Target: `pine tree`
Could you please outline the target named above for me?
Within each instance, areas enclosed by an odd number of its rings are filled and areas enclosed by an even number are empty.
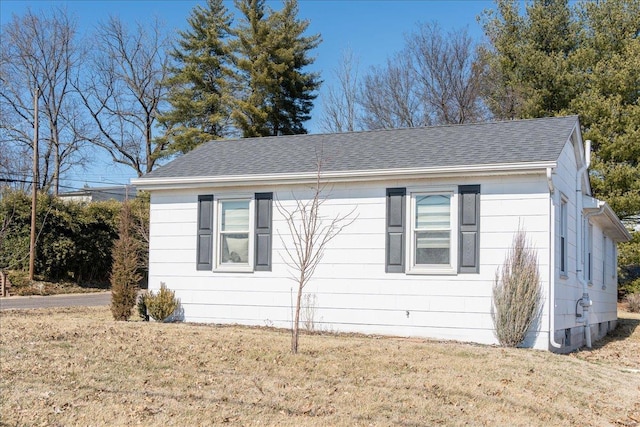
[[[484,29],[491,42],[491,48],[483,52],[484,59],[488,65],[486,96],[488,105],[495,117],[503,119],[541,117],[566,109],[574,95],[575,86],[571,84],[569,56],[576,47],[575,35],[577,28],[568,4],[568,0],[535,0],[527,5],[525,16],[519,15],[519,2],[512,0],[497,0],[498,13],[488,12],[485,16]]]
[[[168,154],[187,152],[206,141],[226,137],[229,133],[234,73],[230,43],[232,17],[221,0],[207,0],[206,7],[196,6],[188,20],[190,30],[178,32],[181,38],[178,42],[178,46],[171,54],[177,64],[167,82],[169,89],[168,99],[172,108],[159,119],[167,128],[165,138],[169,139]]]
[[[246,84],[237,102],[233,115],[237,126],[245,137],[306,133],[303,123],[310,118],[309,114],[321,82],[317,74],[303,71],[305,67],[313,63],[314,59],[308,53],[320,43],[320,35],[303,36],[310,22],[297,19],[298,8],[296,0],[285,0],[282,10],[275,12],[265,7],[265,0],[236,0],[236,5],[243,17],[241,23],[236,32],[237,38],[236,44],[237,64],[241,80]]]
[[[565,0],[536,0],[527,6],[524,15],[520,15],[517,2],[513,0],[497,0],[498,12],[485,14],[484,29],[492,45],[484,53],[487,69],[486,101],[497,118],[517,118],[575,114],[580,116],[583,138],[592,140],[594,153],[590,177],[594,195],[608,202],[621,219],[634,225],[640,218],[640,40],[638,33],[640,26],[640,0],[608,0],[578,3],[572,10]],[[620,245],[620,264],[623,270],[634,271],[633,266],[640,266],[639,238],[636,231],[633,242]],[[640,289],[640,278],[620,275],[624,279]]]

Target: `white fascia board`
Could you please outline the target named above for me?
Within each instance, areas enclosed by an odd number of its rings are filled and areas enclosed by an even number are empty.
[[[408,179],[465,176],[518,175],[536,173],[546,173],[547,168],[553,168],[557,167],[557,162],[533,162],[531,163],[500,164],[442,167],[411,169],[387,169],[356,171],[321,172],[321,181],[335,183],[346,182],[383,181],[393,179]],[[317,172],[262,175],[253,175],[182,177],[156,178],[137,178],[131,180],[131,184],[135,185],[137,189],[146,191],[209,187],[229,187],[266,185],[301,184],[317,182]]]

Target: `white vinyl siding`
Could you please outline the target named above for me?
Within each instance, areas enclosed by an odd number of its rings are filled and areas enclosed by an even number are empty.
[[[332,185],[330,196],[321,207],[321,215],[328,219],[355,210],[358,219],[332,240],[305,291],[316,296],[315,325],[320,330],[415,336],[471,341],[489,344],[495,343],[491,314],[491,291],[496,270],[503,261],[519,226],[524,227],[538,250],[542,277],[549,267],[548,236],[548,194],[545,177],[525,176],[510,177],[507,181],[498,177],[477,177],[429,180],[428,186],[421,180],[397,180],[387,185],[376,183],[339,183]],[[214,194],[215,201],[252,199],[253,193],[247,194],[240,189],[205,188],[181,192],[165,191],[152,192],[151,218],[150,289],[156,290],[163,281],[180,298],[186,321],[210,323],[289,326],[291,317],[291,271],[287,249],[293,248],[291,235],[281,211],[273,208],[272,271],[256,271],[249,274],[243,271],[216,268],[218,241],[215,247],[213,271],[198,271],[195,267],[197,220],[197,199],[199,194]],[[404,199],[407,243],[414,240],[411,228],[415,221],[415,213],[409,213],[411,194],[442,194],[450,196],[451,267],[440,273],[431,269],[425,274],[390,274],[385,271],[385,238],[387,211],[386,187],[408,189]],[[457,260],[459,199],[457,191],[459,185],[481,185],[479,241],[482,265],[476,274],[456,274]],[[313,195],[305,185],[279,187],[272,196],[280,206],[290,210],[295,208],[297,200],[306,200]],[[537,331],[530,334],[529,344],[546,350],[546,334]],[[216,229],[220,220],[216,203],[214,223]],[[251,191],[274,191],[272,187],[263,186]],[[405,253],[408,273],[411,258]],[[543,317],[539,323],[542,327],[548,323]],[[256,216],[254,204],[250,217]]]

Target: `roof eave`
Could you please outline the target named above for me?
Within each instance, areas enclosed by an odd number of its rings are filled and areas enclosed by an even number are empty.
[[[592,213],[594,219],[606,232],[608,236],[617,242],[626,242],[630,241],[632,237],[631,235],[622,222],[610,206],[606,202],[595,199],[593,199],[595,202],[595,206],[587,207],[583,209],[586,214]]]
[[[342,182],[381,181],[392,179],[405,179],[465,176],[472,174],[476,176],[526,174],[533,173],[546,172],[547,168],[555,168],[558,164],[554,161],[551,162],[538,162],[470,165],[409,169],[388,169],[345,171],[321,171],[321,180],[336,183]],[[144,177],[133,179],[130,182],[140,190],[152,191],[157,190],[171,190],[188,188],[217,187],[243,187],[261,185],[278,185],[311,183],[317,181],[317,172],[304,172],[302,173],[294,173],[259,175],[207,176],[175,177],[149,178]]]

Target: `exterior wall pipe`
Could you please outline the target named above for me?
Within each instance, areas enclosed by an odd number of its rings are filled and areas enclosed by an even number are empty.
[[[588,289],[588,285],[587,281],[582,278],[581,281],[583,285],[584,292],[583,293],[583,299],[581,303],[583,310],[583,314],[585,321],[585,332],[586,344],[588,348],[591,348],[591,330],[589,322],[588,310],[592,303],[586,290]],[[592,212],[585,215],[585,223],[588,224],[591,217],[601,215],[604,213],[605,208],[605,204],[603,202],[600,206],[598,211]]]
[[[576,175],[576,220],[577,224],[576,231],[576,278],[578,283],[582,285],[583,292],[582,297],[583,316],[585,339],[587,347],[591,348],[591,334],[589,321],[587,300],[589,301],[588,285],[583,276],[584,270],[584,251],[583,247],[584,229],[584,219],[582,218],[583,202],[582,191],[583,183],[582,181],[583,175],[590,165],[591,155],[591,141],[586,139],[585,144],[584,163]]]
[[[550,193],[549,202],[549,264],[549,294],[548,305],[549,327],[549,344],[554,348],[561,348],[563,343],[558,343],[555,338],[555,248],[555,232],[554,234],[555,224],[554,203],[553,198],[555,191],[552,178],[552,168],[546,168],[546,174]]]

